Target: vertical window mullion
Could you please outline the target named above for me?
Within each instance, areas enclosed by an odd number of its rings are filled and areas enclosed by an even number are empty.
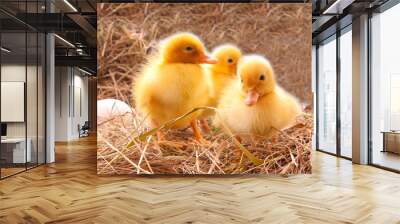
[[[36,76],[36,166],[40,165],[39,164],[39,68],[39,33],[40,32],[36,31]],[[36,10],[37,16],[39,13],[39,1],[37,0],[36,3]]]
[[[25,170],[27,170],[27,162],[28,156],[27,151],[28,147],[27,134],[28,130],[27,107],[27,94],[28,84],[27,86],[28,78],[27,74],[28,72],[28,27],[26,23],[25,24],[25,85],[24,92],[25,90],[24,96],[25,100],[24,101],[24,110],[25,130]],[[25,2],[25,21],[27,21],[27,0]]]
[[[341,127],[340,106],[340,90],[341,74],[340,53],[340,39],[341,33],[339,29],[340,28],[336,28],[338,29],[336,33],[336,152],[337,156],[341,157]]]
[[[1,104],[1,87],[2,75],[1,71],[2,65],[2,53],[0,49],[0,124],[2,124],[1,119],[1,109],[2,111]],[[2,165],[1,158],[2,158],[1,156],[2,148],[0,143],[0,179],[2,179]],[[2,27],[2,23],[0,23],[0,48],[2,45],[2,31],[1,33]]]
[[[316,139],[316,150],[320,149],[319,148],[319,52],[319,44],[317,44],[316,47],[316,75],[315,79],[316,87],[316,101],[315,99],[316,105],[315,104],[316,110],[315,115],[316,123],[315,121],[316,127],[315,126]]]
[[[368,22],[367,41],[368,50],[367,57],[367,62],[368,66],[367,73],[367,86],[368,84],[367,91],[367,100],[368,104],[367,109],[368,107],[368,113],[367,117],[368,121],[367,127],[368,131],[368,139],[367,137],[368,145],[368,150],[367,163],[372,165],[373,161],[373,155],[372,134],[372,87],[371,82],[372,76],[372,66],[371,62],[372,50],[372,40],[371,42],[372,36],[371,27],[372,13],[370,10],[368,13],[368,19],[367,24]]]
[[[47,137],[47,124],[48,126],[47,117],[47,84],[48,74],[47,69],[48,71],[47,64],[47,60],[48,60],[47,56],[48,32],[44,30],[44,57],[43,55],[44,62],[44,66],[42,62],[43,67],[45,68],[42,68],[42,82],[44,82],[44,102],[44,117],[42,117],[44,120],[44,137],[43,135],[44,141],[44,162],[46,165],[47,161],[47,153],[48,147],[47,149],[48,144]],[[45,13],[48,13],[48,8],[50,4],[49,4],[48,0],[45,0],[44,4],[45,6]]]

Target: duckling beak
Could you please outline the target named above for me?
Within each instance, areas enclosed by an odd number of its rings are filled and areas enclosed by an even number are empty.
[[[216,64],[217,62],[217,60],[206,55],[202,55],[200,59],[200,64]]]
[[[257,102],[259,98],[260,94],[254,90],[251,90],[247,92],[245,100],[245,104],[248,106],[252,106],[257,103]]]

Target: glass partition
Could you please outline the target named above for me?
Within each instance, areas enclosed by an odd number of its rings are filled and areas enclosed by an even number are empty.
[[[17,33],[1,33],[1,40],[2,52],[1,61],[1,111],[1,123],[2,127],[1,148],[2,168],[1,173],[3,178],[25,170],[27,162],[31,162],[31,158],[30,143],[27,144],[26,137],[27,130],[26,121],[26,92],[27,88],[26,81],[27,69],[26,62],[27,58],[26,45],[26,32],[19,32]]]
[[[8,13],[0,12],[0,45],[1,49],[0,66],[0,90],[1,95],[0,100],[1,141],[0,148],[0,177],[1,179],[37,166],[41,164],[45,163],[45,73],[45,60],[46,56],[45,47],[45,35],[39,31],[15,18],[26,15],[26,12],[31,13],[37,13],[43,10],[44,1],[0,1],[0,7],[12,13]]]

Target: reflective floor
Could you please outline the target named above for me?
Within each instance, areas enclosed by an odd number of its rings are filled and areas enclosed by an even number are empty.
[[[400,171],[400,155],[395,153],[387,152],[375,151],[373,155],[373,163],[378,165],[386,167]]]

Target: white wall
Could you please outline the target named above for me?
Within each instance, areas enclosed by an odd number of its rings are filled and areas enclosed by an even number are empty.
[[[69,92],[69,86],[70,82],[69,69],[66,67],[56,67],[55,70],[55,141],[68,141],[69,123],[68,124],[69,112],[69,102],[68,104],[69,98],[68,94]]]
[[[26,70],[25,65],[11,64],[7,65],[2,65],[1,68],[1,80],[4,81],[18,81],[25,82],[25,73],[26,75],[25,68]],[[25,137],[25,123],[23,122],[10,122],[12,123],[7,123],[7,137]],[[6,110],[6,108],[1,108],[2,110]]]
[[[1,81],[11,81],[26,82],[25,77],[26,73],[26,69],[28,73],[27,102],[27,106],[28,134],[28,138],[30,133],[29,128],[32,127],[32,130],[35,130],[35,136],[36,134],[36,122],[37,118],[36,109],[37,105],[36,84],[37,80],[31,77],[32,73],[36,78],[36,67],[32,66],[27,66],[27,69],[24,65],[12,64],[6,64],[1,66]],[[25,137],[25,122],[7,122],[7,133],[8,137]],[[7,110],[7,108],[0,108],[3,110]]]
[[[88,78],[81,75],[83,74],[79,72],[77,76],[76,71],[78,70],[75,70],[74,80],[73,87],[74,85],[74,90],[73,94],[75,94],[76,95],[72,96],[74,100],[74,106],[72,116],[73,114],[72,125],[73,129],[72,127],[71,133],[74,138],[77,138],[79,134],[78,131],[78,127],[77,129],[78,124],[82,126],[86,120],[87,122],[88,120]]]
[[[75,68],[69,67],[56,67],[56,76],[55,107],[55,141],[70,141],[79,138],[78,125],[82,126],[88,119],[88,78],[81,72]]]

